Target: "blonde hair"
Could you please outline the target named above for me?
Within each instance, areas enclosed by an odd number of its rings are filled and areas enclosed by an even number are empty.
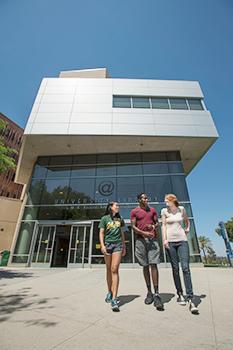
[[[174,203],[177,208],[180,204],[177,198],[174,194],[168,194],[164,196],[166,197],[164,198],[166,198],[170,201]]]

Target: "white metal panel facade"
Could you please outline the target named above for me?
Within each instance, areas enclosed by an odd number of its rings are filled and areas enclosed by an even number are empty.
[[[42,82],[30,115],[25,131],[25,135],[37,135],[41,134],[48,135],[132,135],[198,137],[219,137],[210,113],[206,109],[202,111],[184,110],[172,110],[133,108],[113,108],[112,102],[114,95],[123,96],[151,96],[185,98],[203,98],[203,94],[198,82],[180,81],[125,79],[58,78],[45,78]]]

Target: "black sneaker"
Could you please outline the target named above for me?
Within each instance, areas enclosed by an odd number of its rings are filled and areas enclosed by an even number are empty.
[[[148,292],[147,296],[144,302],[145,302],[146,305],[148,305],[152,303],[154,299],[153,298],[153,294],[150,292]]]
[[[159,294],[157,293],[156,292],[153,296],[154,302],[154,306],[155,306],[157,310],[163,310],[164,308],[163,303]]]

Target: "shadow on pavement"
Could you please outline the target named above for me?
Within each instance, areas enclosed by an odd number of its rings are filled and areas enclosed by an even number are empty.
[[[194,301],[196,306],[197,306],[203,301],[200,299],[204,299],[206,296],[207,295],[203,294],[199,296],[198,295],[194,295]]]
[[[21,278],[25,278],[32,277],[33,275],[32,273],[18,272],[9,270],[1,269],[0,267],[0,279],[6,279]]]
[[[27,310],[30,311],[36,310],[36,311],[49,308],[45,305],[50,301],[51,298],[39,298],[37,294],[30,294],[31,288],[23,288],[13,293],[5,293],[0,295],[0,323],[4,322],[9,320],[12,314]],[[42,319],[37,319],[35,320],[25,320],[25,324],[37,324],[45,327],[57,325],[53,322],[48,322]]]
[[[118,297],[119,302],[118,305],[121,306],[128,303],[133,301],[135,299],[142,296],[139,295],[123,295]]]
[[[171,299],[176,295],[172,293],[159,293],[160,296],[163,302],[163,303],[167,303],[171,301]]]

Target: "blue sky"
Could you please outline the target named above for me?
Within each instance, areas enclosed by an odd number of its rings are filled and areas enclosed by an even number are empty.
[[[181,80],[198,80],[205,96],[204,101],[212,115],[219,133],[220,137],[187,178],[188,186],[198,235],[205,235],[211,239],[217,255],[225,255],[225,247],[223,241],[215,232],[220,220],[227,221],[233,217],[233,206],[231,202],[233,195],[232,177],[233,169],[233,122],[231,105],[233,89],[233,47],[232,43],[233,31],[233,0],[142,0],[84,0],[0,0],[0,41],[1,45],[0,64],[0,111],[24,129],[41,81],[43,77],[58,77],[60,70],[70,70],[106,67],[112,78],[168,79]]]

